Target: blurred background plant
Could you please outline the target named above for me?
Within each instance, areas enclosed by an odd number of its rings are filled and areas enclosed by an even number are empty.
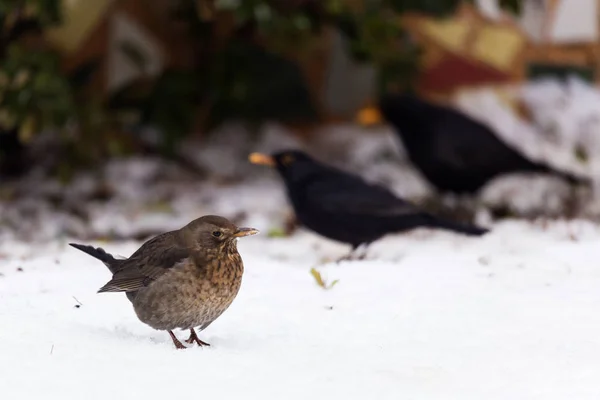
[[[57,148],[48,170],[68,180],[75,167],[93,164],[113,155],[140,152],[153,152],[195,167],[176,153],[181,140],[195,133],[210,133],[224,121],[239,120],[252,130],[266,121],[278,121],[290,124],[314,123],[320,121],[319,105],[300,65],[319,56],[324,30],[337,28],[344,36],[351,59],[377,69],[379,91],[394,85],[407,88],[419,69],[419,49],[402,28],[400,17],[408,13],[420,13],[441,17],[452,14],[462,2],[458,0],[389,0],[367,1],[339,0],[176,0],[169,2],[169,19],[183,28],[181,39],[192,60],[184,65],[170,65],[155,76],[147,73],[111,93],[96,90],[90,82],[105,60],[93,59],[74,68],[64,68],[64,55],[46,39],[45,32],[62,24],[64,2],[60,0],[3,0],[0,4],[0,172],[6,175],[20,175],[41,159],[26,157],[28,145],[42,134],[50,135]],[[144,73],[148,62],[133,44],[122,43],[121,50]],[[501,1],[501,6],[517,13],[522,1]],[[149,141],[141,134],[146,127],[158,131],[157,140]]]

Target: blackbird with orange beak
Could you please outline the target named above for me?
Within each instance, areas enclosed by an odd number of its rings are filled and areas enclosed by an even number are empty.
[[[367,182],[361,178],[317,161],[305,153],[297,150],[288,150],[269,155],[253,153],[249,156],[249,161],[255,164],[270,166],[276,169],[285,183],[288,197],[294,209],[297,218],[302,225],[320,235],[352,246],[352,254],[360,245],[367,245],[385,235],[390,233],[401,232],[422,227],[444,229],[467,235],[477,236],[487,233],[486,229],[470,225],[465,225],[439,218],[424,211],[405,200],[398,197],[385,187]]]

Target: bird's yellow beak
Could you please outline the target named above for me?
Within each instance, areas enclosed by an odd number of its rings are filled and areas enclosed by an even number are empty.
[[[232,235],[237,238],[247,236],[254,235],[260,232],[259,231],[259,230],[253,228],[249,228],[246,227],[242,228],[238,228],[238,230]]]
[[[357,112],[356,117],[356,122],[363,126],[371,126],[381,124],[383,120],[383,116],[377,107],[371,106],[367,106],[362,108]]]
[[[260,153],[258,153],[254,152],[256,153],[251,153],[248,158],[251,163],[259,165],[264,165],[272,167],[276,166],[275,165],[275,160],[271,157],[267,155]]]

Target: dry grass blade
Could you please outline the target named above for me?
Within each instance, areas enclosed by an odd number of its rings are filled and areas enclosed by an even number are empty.
[[[329,284],[324,280],[319,271],[318,272],[315,268],[311,268],[310,272],[313,277],[318,285],[324,289],[327,290],[332,288],[340,281],[336,279]]]

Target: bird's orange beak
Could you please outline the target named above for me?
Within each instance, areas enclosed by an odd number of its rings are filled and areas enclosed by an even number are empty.
[[[381,124],[383,120],[383,116],[378,108],[373,106],[367,106],[362,108],[357,112],[356,117],[356,122],[363,126],[371,126]]]
[[[264,165],[272,167],[276,166],[275,161],[272,157],[261,153],[258,153],[254,152],[256,153],[251,153],[248,158],[251,163],[259,165]]]
[[[242,228],[238,228],[238,230],[232,235],[237,238],[247,236],[254,235],[260,232],[259,231],[259,230],[253,228],[249,228],[246,227]]]

